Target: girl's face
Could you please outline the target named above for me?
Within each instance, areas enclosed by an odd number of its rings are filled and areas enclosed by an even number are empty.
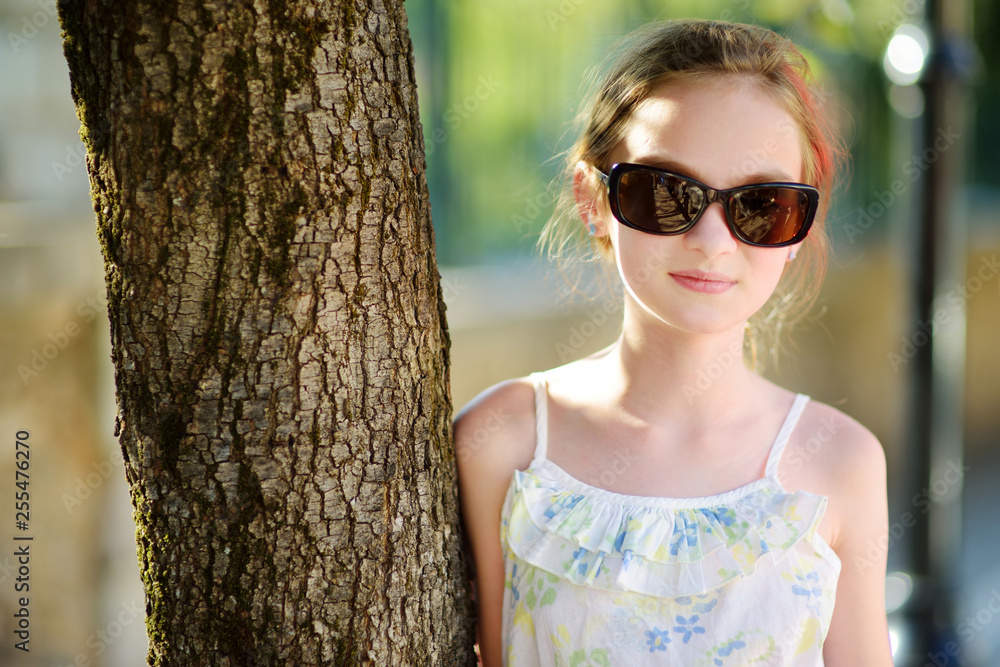
[[[696,179],[717,190],[766,181],[801,181],[802,155],[798,130],[790,115],[755,84],[743,79],[719,78],[707,83],[662,84],[637,108],[630,130],[612,153],[610,163],[631,162],[664,168]],[[599,233],[608,234],[628,296],[646,315],[690,333],[716,333],[739,327],[769,299],[781,276],[791,248],[757,248],[738,241],[729,231],[721,203],[710,204],[692,230],[678,236],[659,236],[636,231],[618,223],[605,203],[596,209]]]

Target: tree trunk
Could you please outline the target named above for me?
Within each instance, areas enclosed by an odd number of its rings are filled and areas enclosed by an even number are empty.
[[[152,665],[473,664],[470,609],[459,542],[448,374],[448,340],[435,258],[411,50],[402,2],[232,0],[225,2],[59,0],[74,100],[80,116],[106,273],[119,413],[117,424],[135,516]]]

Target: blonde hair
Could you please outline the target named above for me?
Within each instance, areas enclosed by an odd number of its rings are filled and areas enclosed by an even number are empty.
[[[582,161],[607,172],[609,155],[627,133],[636,107],[660,84],[702,82],[723,76],[738,76],[762,87],[787,111],[799,129],[803,151],[802,180],[820,190],[820,209],[795,261],[790,263],[769,302],[751,319],[748,341],[754,366],[761,362],[755,351],[765,343],[768,356],[776,352],[782,331],[801,320],[815,301],[828,263],[829,243],[825,227],[825,217],[838,166],[844,153],[804,55],[787,39],[764,27],[727,22],[695,19],[651,24],[625,37],[612,54],[611,63],[577,119],[583,130],[566,156],[561,188],[554,214],[545,226],[538,244],[542,250],[565,265],[569,259],[610,257],[610,242],[606,236],[587,238],[577,213],[572,188],[575,166]]]

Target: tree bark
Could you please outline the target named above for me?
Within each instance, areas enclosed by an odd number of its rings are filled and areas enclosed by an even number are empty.
[[[234,0],[223,2],[59,0],[65,50],[85,145],[98,230],[104,253],[119,413],[117,425],[134,511],[152,665],[473,664],[471,618],[459,538],[448,382],[448,341],[430,218],[411,49],[402,1]]]

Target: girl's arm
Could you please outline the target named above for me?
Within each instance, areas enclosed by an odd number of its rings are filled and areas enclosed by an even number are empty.
[[[836,501],[836,526],[832,546],[842,562],[832,622],[824,647],[824,660],[827,667],[891,667],[892,662],[885,607],[885,583],[888,537],[888,529],[885,456],[882,447],[872,434],[851,421],[842,438],[833,441],[831,467],[833,491],[830,495],[831,506]]]
[[[480,654],[484,667],[500,667],[503,663],[503,644],[501,629],[505,572],[500,539],[501,510],[514,469],[523,469],[530,463],[534,447],[534,395],[532,386],[524,381],[510,381],[491,388],[472,401],[456,418],[454,428],[458,465],[459,495],[463,525],[475,565],[475,583]]]

